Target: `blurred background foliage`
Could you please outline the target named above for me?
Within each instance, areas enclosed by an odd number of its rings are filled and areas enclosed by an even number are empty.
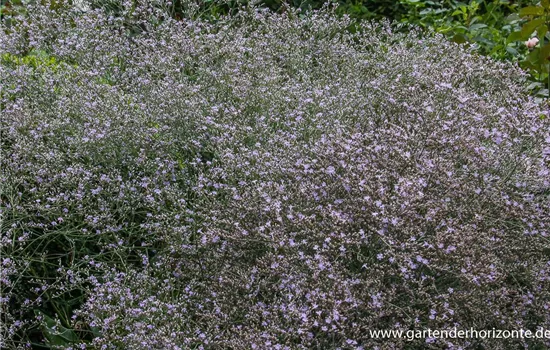
[[[527,30],[523,27],[530,19],[520,15],[520,9],[536,6],[541,6],[541,2],[536,0],[472,0],[466,1],[446,0],[331,0],[339,5],[336,11],[338,15],[347,15],[356,19],[388,19],[392,21],[433,29],[452,41],[472,47],[481,54],[497,59],[517,62],[531,73],[533,84],[529,85],[533,95],[548,96],[548,63],[534,65],[530,63],[533,55],[529,56],[530,52],[524,42]],[[49,3],[53,9],[67,4],[79,6],[86,4],[83,8],[102,8],[115,14],[120,11],[122,0],[0,0],[0,11],[3,25],[8,30],[18,14],[25,14],[27,5],[37,1]],[[222,16],[236,12],[244,5],[250,4],[250,0],[195,0],[195,16],[216,20]],[[277,12],[283,12],[289,7],[299,8],[304,11],[318,9],[322,7],[326,0],[251,0],[259,5]],[[170,13],[177,19],[189,17],[189,1],[173,0],[169,6]],[[536,31],[531,30],[529,35],[536,36]],[[546,43],[543,36],[541,45]]]

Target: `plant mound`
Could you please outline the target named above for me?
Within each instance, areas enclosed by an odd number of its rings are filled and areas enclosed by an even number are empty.
[[[370,330],[474,329],[550,329],[550,124],[545,110],[524,93],[525,75],[517,67],[483,58],[434,34],[335,17],[330,9],[304,14],[291,10],[279,15],[251,8],[212,23],[202,20],[171,20],[158,6],[123,7],[119,13],[39,6],[1,35],[1,284],[1,347],[18,347],[33,342],[60,348],[129,349],[367,349],[480,347],[490,349],[550,345],[549,339],[375,339]]]

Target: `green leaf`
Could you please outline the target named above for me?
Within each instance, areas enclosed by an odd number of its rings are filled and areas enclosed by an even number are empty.
[[[456,10],[450,15],[453,16],[458,15],[462,15],[462,11],[460,10]]]
[[[73,330],[66,328],[59,324],[52,318],[40,311],[35,310],[35,315],[42,317],[42,322],[41,326],[42,332],[46,338],[48,345],[61,346],[65,346],[79,341],[78,337]]]
[[[99,328],[97,327],[90,327],[90,328],[92,332],[95,337],[101,337],[102,335],[102,333],[101,333]]]
[[[534,32],[536,28],[544,24],[545,21],[544,18],[539,18],[530,21],[524,24],[521,30],[522,35],[525,37],[525,35],[528,39],[530,35]]]
[[[519,14],[521,17],[533,15],[536,16],[542,16],[544,13],[544,8],[539,6],[530,6],[520,9]]]
[[[459,29],[467,31],[468,29],[467,27],[460,25],[456,25],[458,26],[454,26],[453,29]]]
[[[539,89],[545,86],[544,85],[544,84],[540,82],[534,82],[532,83],[527,86],[527,90],[533,90],[537,88],[539,88]]]
[[[537,71],[537,67],[529,61],[525,60],[525,61],[520,62],[520,66],[524,69],[526,70]]]
[[[519,54],[519,53],[515,48],[511,47],[506,47],[506,51],[510,54],[514,56],[518,56]]]
[[[494,46],[495,44],[495,43],[486,38],[485,38],[481,36],[477,36],[472,39],[472,40],[479,43],[482,43],[488,46]]]
[[[508,36],[507,40],[507,44],[516,41],[523,41],[528,39],[529,37],[529,35],[523,35],[521,31],[515,31],[517,32],[513,32]]]
[[[478,23],[471,25],[469,29],[470,30],[478,30],[484,28],[488,27],[487,26],[486,24],[481,23]]]
[[[541,2],[541,6],[546,9],[550,9],[550,0],[542,0]]]
[[[534,48],[526,58],[526,61],[536,66],[540,64],[540,49],[538,48]]]
[[[545,36],[548,31],[548,27],[546,25],[542,25],[538,27],[537,26],[536,32],[537,30],[537,35],[539,39],[539,40],[543,41]]]
[[[457,43],[462,44],[468,42],[468,38],[463,34],[457,33],[459,34],[455,34],[451,39],[451,41]]]
[[[474,25],[474,23],[478,23],[476,22],[481,21],[484,19],[480,16],[477,16],[473,17],[470,21],[470,26]]]
[[[547,44],[540,48],[540,62],[546,64],[544,63],[548,63],[548,59],[550,56],[550,43],[547,43]]]
[[[517,13],[513,13],[509,15],[505,18],[505,21],[509,23],[510,22],[516,21],[520,20],[520,18],[518,14]]]

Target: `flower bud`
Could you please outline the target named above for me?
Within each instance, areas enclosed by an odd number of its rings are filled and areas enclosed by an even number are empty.
[[[539,39],[535,37],[532,38],[525,42],[526,46],[530,49],[534,48],[538,43],[539,41]]]

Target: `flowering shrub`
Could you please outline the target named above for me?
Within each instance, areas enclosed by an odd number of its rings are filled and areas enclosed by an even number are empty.
[[[33,8],[33,17],[0,38],[2,61],[1,177],[2,321],[0,330],[4,348],[40,342],[53,348],[206,349],[364,349],[484,347],[550,346],[547,339],[454,339],[371,339],[367,330],[432,328],[524,329],[550,328],[550,174],[550,137],[547,113],[523,92],[525,76],[519,68],[475,55],[433,33],[395,31],[387,24],[360,23],[353,35],[346,30],[354,24],[348,18],[337,19],[328,8],[302,16],[294,10],[278,15],[252,8],[214,22],[172,20],[156,7],[125,5],[119,17],[107,16],[99,10]],[[55,65],[39,64],[50,59],[28,61],[13,58],[34,50],[54,58]],[[128,23],[140,28],[139,35],[127,36]]]

